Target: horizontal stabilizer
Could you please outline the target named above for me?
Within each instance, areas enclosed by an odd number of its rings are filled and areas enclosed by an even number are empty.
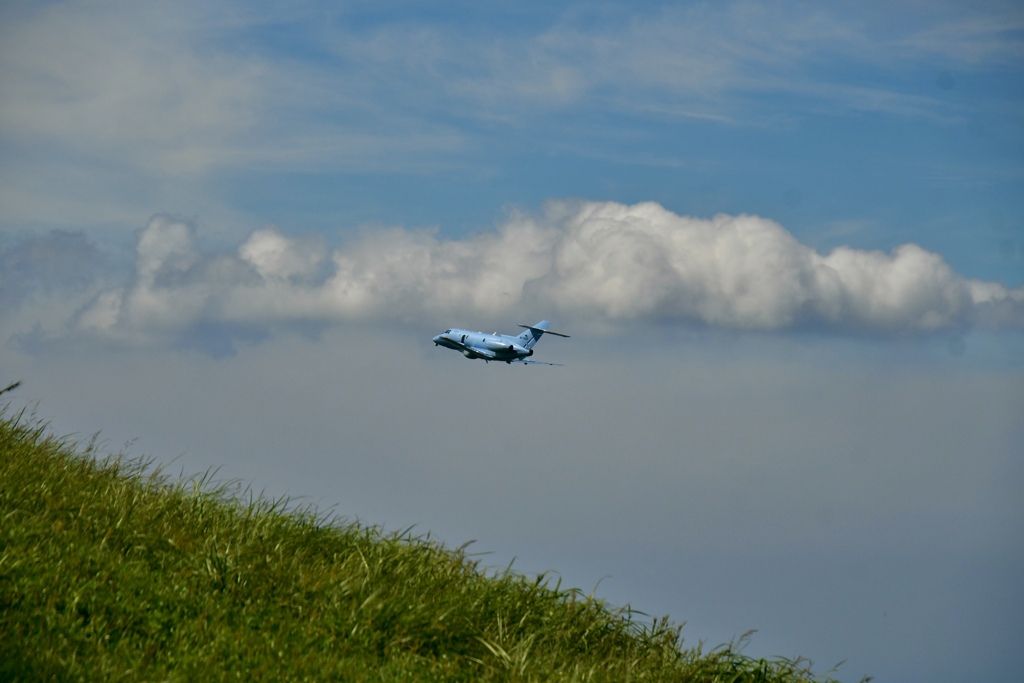
[[[555,332],[541,328],[523,324],[518,324],[519,327],[525,328],[537,333],[549,334],[561,337],[568,338],[571,336],[569,335]]]

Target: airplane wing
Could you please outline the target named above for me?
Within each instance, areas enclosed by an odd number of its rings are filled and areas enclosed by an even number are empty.
[[[446,341],[454,346],[447,347],[462,351],[468,351],[477,355],[480,359],[497,360],[494,355],[490,350],[480,348],[468,345],[452,339]]]
[[[531,364],[539,364],[553,366],[562,366],[562,364],[553,363],[549,362],[537,361],[521,359],[511,361],[512,363]]]

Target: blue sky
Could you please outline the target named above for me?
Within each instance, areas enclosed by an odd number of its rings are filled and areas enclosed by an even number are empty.
[[[714,644],[758,628],[751,653],[812,657],[823,671],[844,658],[843,680],[1003,680],[1021,635],[1024,517],[1024,433],[1018,425],[1024,397],[1024,12],[1014,3],[515,3],[135,3],[5,2],[0,24],[0,368],[60,431],[105,436],[194,472],[213,467],[278,495],[303,496],[365,522],[428,531],[455,546],[473,538],[500,566],[513,557],[524,572],[555,570],[569,583],[686,623],[685,637]],[[452,325],[502,331],[543,318],[574,338],[542,341],[537,353],[564,368],[494,368],[430,347],[429,337]]]

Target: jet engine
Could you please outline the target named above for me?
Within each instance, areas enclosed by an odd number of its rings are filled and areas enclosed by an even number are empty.
[[[497,339],[489,339],[484,342],[484,345],[487,349],[498,352],[511,350],[515,347],[507,342]]]
[[[529,349],[513,343],[508,345],[505,350],[513,354],[518,357],[530,356],[533,355],[533,350]]]

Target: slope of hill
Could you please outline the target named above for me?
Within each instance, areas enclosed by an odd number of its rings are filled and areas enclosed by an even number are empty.
[[[296,509],[203,478],[171,482],[145,461],[98,455],[95,447],[56,438],[44,426],[22,415],[0,415],[0,680],[204,680],[211,679],[424,681],[428,680],[573,681],[815,681],[805,662],[753,660],[729,645],[709,651],[683,647],[679,628],[666,618],[639,622],[633,612],[612,609],[597,599],[540,577],[485,571],[461,549],[450,549],[429,540],[323,518],[310,509]]]

